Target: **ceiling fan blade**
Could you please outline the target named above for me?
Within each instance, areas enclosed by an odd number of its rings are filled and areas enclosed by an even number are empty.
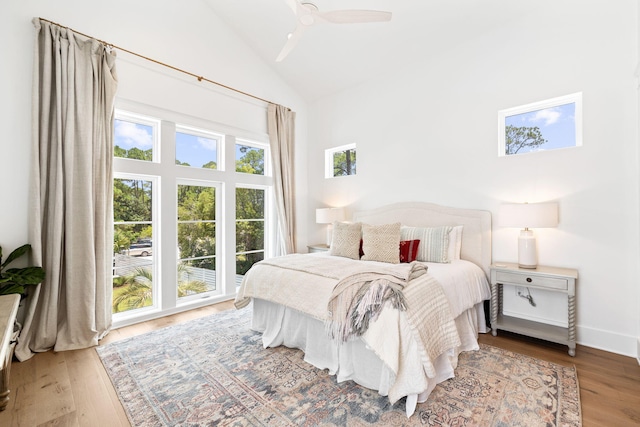
[[[302,35],[307,27],[305,26],[298,26],[290,36],[276,59],[276,62],[281,62],[293,49],[297,44]]]
[[[299,3],[297,0],[285,0],[285,1],[290,9],[296,14]]]
[[[381,22],[391,21],[392,12],[367,10],[335,10],[333,11],[321,12],[316,16],[326,21],[333,23],[358,23]]]

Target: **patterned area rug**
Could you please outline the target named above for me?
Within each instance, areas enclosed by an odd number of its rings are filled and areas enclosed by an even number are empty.
[[[581,426],[581,413],[577,375],[574,367],[566,367],[484,345],[478,351],[461,354],[455,378],[438,385],[426,403],[419,404],[412,418],[406,418],[404,399],[391,406],[388,399],[350,381],[338,384],[325,370],[319,370],[303,361],[302,351],[286,348],[262,349],[260,335],[250,330],[250,308],[228,311],[98,347],[98,352],[133,426],[415,426]]]

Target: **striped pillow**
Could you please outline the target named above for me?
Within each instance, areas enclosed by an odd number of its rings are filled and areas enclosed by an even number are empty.
[[[449,226],[443,226],[441,227],[432,227],[428,228],[418,227],[402,227],[401,232],[401,240],[420,240],[420,244],[418,249],[417,260],[425,262],[447,263],[451,261],[448,256],[449,238],[449,234],[453,227]]]

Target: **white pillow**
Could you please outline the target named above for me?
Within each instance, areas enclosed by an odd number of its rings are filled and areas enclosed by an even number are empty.
[[[440,227],[401,227],[401,240],[421,240],[418,249],[417,260],[425,262],[447,263],[451,261],[448,256],[449,242],[449,235],[453,226],[444,226]]]
[[[331,245],[329,249],[329,255],[340,256],[358,260],[360,257],[359,253],[361,234],[361,223],[348,223],[334,222],[333,227]]]
[[[460,258],[461,247],[462,239],[463,225],[453,226],[449,234],[448,257],[449,261],[455,260],[459,260]]]
[[[396,264],[400,263],[399,256],[400,233],[401,225],[398,221],[398,223],[379,225],[374,225],[362,224],[362,230],[363,252],[362,260],[377,261]]]

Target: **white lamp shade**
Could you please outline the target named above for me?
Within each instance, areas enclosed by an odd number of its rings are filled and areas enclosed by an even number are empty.
[[[543,228],[556,227],[558,224],[558,203],[544,203],[504,204],[499,207],[498,218],[498,225],[504,227],[527,228]]]
[[[345,212],[344,208],[341,207],[337,208],[322,208],[316,209],[316,223],[321,224],[331,224],[335,221],[339,222],[344,221],[345,217]]]

